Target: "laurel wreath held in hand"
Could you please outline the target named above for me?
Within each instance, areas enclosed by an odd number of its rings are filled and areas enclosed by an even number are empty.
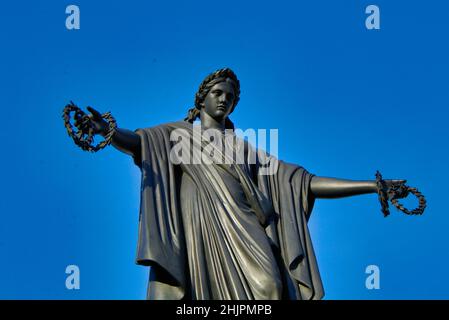
[[[68,134],[74,141],[76,145],[77,145],[85,151],[96,152],[102,149],[111,143],[113,135],[117,127],[114,117],[108,112],[101,115],[101,116],[108,124],[108,129],[107,133],[102,141],[96,145],[93,145],[94,139],[94,131],[91,120],[91,117],[84,112],[71,101],[69,104],[64,107],[62,117]],[[73,111],[77,130],[75,131],[70,121],[71,115]]]
[[[392,186],[388,188],[379,171],[376,171],[376,180],[378,191],[379,200],[381,204],[381,210],[386,218],[390,214],[389,209],[388,200],[399,210],[403,212],[408,215],[422,215],[426,207],[426,201],[424,195],[415,188],[410,187],[403,184],[397,184]],[[419,206],[415,209],[411,210],[406,209],[403,205],[398,202],[398,198],[399,199],[407,197],[409,193],[413,194],[418,198],[419,202]]]

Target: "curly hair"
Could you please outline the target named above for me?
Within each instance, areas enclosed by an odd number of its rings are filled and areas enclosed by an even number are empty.
[[[234,103],[231,109],[231,114],[233,112],[240,98],[240,83],[236,75],[231,69],[227,68],[222,68],[210,74],[204,79],[200,85],[198,90],[195,96],[195,104],[193,108],[189,108],[187,117],[183,120],[193,123],[200,115],[201,103],[203,102],[210,90],[215,84],[226,81],[230,83],[233,87],[235,95]],[[234,126],[231,120],[228,117],[225,121],[225,127],[228,128],[234,129]]]

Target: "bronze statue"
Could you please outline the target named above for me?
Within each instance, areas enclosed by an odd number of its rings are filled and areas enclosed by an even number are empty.
[[[400,207],[396,200],[412,192],[420,198],[420,208],[405,213],[421,214],[425,207],[424,197],[415,189],[405,186],[405,180],[383,180],[378,172],[376,180],[358,181],[315,176],[300,166],[283,162],[242,140],[244,160],[240,163],[235,162],[189,163],[173,161],[171,134],[179,129],[188,143],[204,149],[204,141],[194,136],[195,120],[199,117],[202,130],[214,130],[217,140],[238,139],[233,135],[234,125],[229,117],[239,101],[240,91],[239,81],[232,70],[225,68],[216,71],[205,78],[196,94],[195,103],[184,120],[132,131],[117,127],[110,114],[101,114],[89,106],[90,115],[85,114],[72,104],[65,109],[64,116],[69,133],[84,150],[96,151],[110,143],[116,148],[132,157],[142,173],[137,263],[151,268],[147,298],[155,299],[321,299],[324,293],[307,225],[316,198],[337,198],[378,192],[384,214],[388,215],[388,200]],[[75,125],[79,130],[76,135],[69,124],[70,111],[77,112]],[[90,147],[96,133],[106,138],[102,146]],[[271,174],[261,174],[262,167],[275,164],[276,170]],[[213,152],[221,159],[229,160],[227,155],[212,146]]]

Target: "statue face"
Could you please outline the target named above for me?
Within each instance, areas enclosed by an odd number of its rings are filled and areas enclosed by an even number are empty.
[[[221,82],[214,85],[210,90],[201,105],[204,111],[211,117],[218,121],[222,121],[228,116],[232,109],[235,99],[235,95],[233,87],[230,83],[226,82]]]

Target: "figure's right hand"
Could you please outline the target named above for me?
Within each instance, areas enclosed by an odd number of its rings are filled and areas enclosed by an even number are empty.
[[[94,134],[99,134],[103,136],[107,134],[109,126],[107,122],[103,119],[101,115],[98,111],[91,107],[87,107],[87,109],[91,114],[88,115],[90,119],[91,124]]]

